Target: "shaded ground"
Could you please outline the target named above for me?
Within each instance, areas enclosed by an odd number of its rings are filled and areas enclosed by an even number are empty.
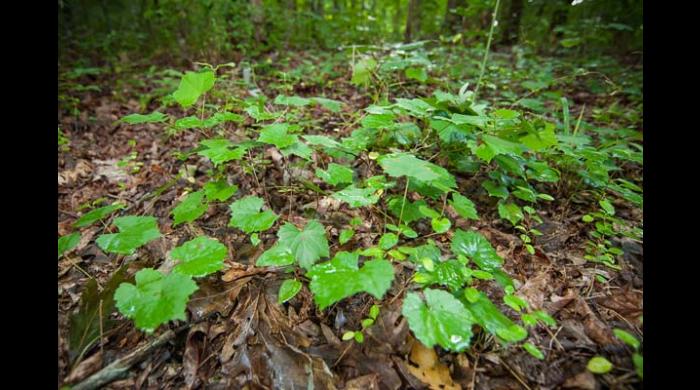
[[[77,367],[71,367],[68,349],[69,315],[76,310],[90,274],[103,286],[123,264],[131,275],[144,266],[159,267],[170,249],[202,233],[218,239],[229,248],[228,270],[202,280],[188,307],[191,325],[130,370],[126,378],[112,383],[107,388],[305,388],[312,380],[316,388],[374,389],[423,388],[429,383],[462,389],[633,388],[641,386],[630,361],[630,350],[613,337],[612,328],[623,328],[641,337],[643,244],[628,239],[620,243],[625,253],[618,261],[621,272],[583,260],[586,234],[580,217],[591,210],[584,196],[541,209],[543,236],[537,239],[535,257],[526,252],[513,229],[499,221],[494,201],[475,189],[467,175],[458,177],[459,188],[479,205],[480,221],[457,220],[455,228],[476,227],[505,259],[504,269],[516,280],[517,293],[534,307],[543,308],[558,320],[557,330],[539,328],[532,333],[548,357],[541,362],[519,349],[504,349],[486,333],[477,333],[470,351],[460,354],[426,351],[411,335],[405,319],[400,315],[402,298],[410,284],[411,271],[405,263],[395,263],[396,278],[383,303],[379,322],[370,328],[363,344],[339,340],[345,330],[357,329],[374,300],[367,294],[356,295],[319,312],[307,287],[287,304],[277,305],[277,291],[282,278],[280,271],[253,268],[256,257],[275,240],[273,231],[261,234],[262,245],[254,249],[247,236],[228,226],[228,205],[215,205],[195,224],[174,230],[170,213],[187,187],[203,184],[211,162],[196,155],[183,162],[174,157],[174,151],[187,151],[209,134],[190,130],[168,137],[160,125],[125,126],[114,121],[132,112],[147,112],[158,107],[152,100],[140,111],[144,91],[153,89],[152,85],[116,87],[123,76],[107,74],[79,78],[82,83],[99,86],[100,91],[69,92],[77,99],[78,114],[73,116],[63,103],[58,125],[70,138],[70,150],[59,152],[59,235],[70,233],[83,205],[101,198],[126,201],[128,215],[155,215],[165,238],[151,242],[131,257],[104,254],[94,243],[94,237],[110,229],[111,217],[88,229],[74,252],[58,261],[59,309],[59,384],[75,383],[150,339],[116,314],[117,326],[104,336],[102,345],[89,349]],[[265,191],[240,167],[232,166],[226,173],[242,194],[266,195],[281,221],[301,221],[314,216],[330,229],[331,251],[370,245],[378,236],[376,227],[384,223],[382,215],[369,208],[347,209],[289,180],[272,148],[265,150],[270,166],[257,165],[257,175]],[[314,96],[323,94],[348,104],[336,115],[313,107],[305,113],[313,132],[343,136],[356,128],[354,114],[372,102],[349,83],[348,69],[336,68],[338,75],[325,81],[326,88],[298,83],[287,95]],[[609,95],[591,93],[588,84],[569,83],[574,103],[603,108],[611,102]],[[353,241],[340,248],[336,236],[355,213],[360,213],[364,222]],[[586,363],[595,354],[605,354],[617,368],[610,374],[595,376],[586,370]],[[642,221],[641,211],[622,202],[614,204],[621,216],[630,221]],[[116,163],[136,150],[138,156],[131,162],[143,164],[136,173],[128,173]],[[226,124],[225,135],[237,140],[243,128],[255,126],[249,117],[241,124]],[[258,84],[264,94],[274,99],[276,78],[259,78]],[[485,283],[479,287],[498,303],[503,293]],[[229,95],[242,98],[250,94],[243,86],[231,83]],[[426,96],[435,86],[411,88],[412,96]],[[313,179],[313,168],[299,169],[292,174]],[[438,245],[449,246],[450,233],[436,238]],[[155,331],[159,334],[186,323],[172,323]],[[431,233],[430,227],[418,225],[419,234]],[[397,87],[396,98],[410,91]],[[369,169],[360,160],[355,169]],[[506,314],[514,314],[508,307],[500,305]],[[596,279],[596,275],[605,275],[606,283]],[[497,96],[485,87],[486,96]],[[292,59],[291,70],[300,62]]]

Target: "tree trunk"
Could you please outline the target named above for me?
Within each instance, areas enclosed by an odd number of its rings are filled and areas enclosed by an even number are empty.
[[[419,24],[420,20],[420,13],[419,9],[420,5],[420,0],[409,0],[405,31],[404,34],[404,42],[407,43],[411,42],[414,37],[415,29]]]
[[[254,35],[257,42],[261,43],[266,41],[265,27],[264,10],[262,0],[251,0],[251,20],[254,27]]]
[[[504,16],[506,26],[501,43],[508,45],[518,44],[520,29],[520,24],[523,8],[523,0],[511,0],[510,5]]]
[[[448,0],[445,14],[443,22],[443,31],[449,34],[455,34],[462,29],[463,17],[455,12],[460,8],[465,6],[465,0]]]

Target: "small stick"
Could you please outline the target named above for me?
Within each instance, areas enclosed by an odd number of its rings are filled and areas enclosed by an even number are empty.
[[[174,338],[177,332],[189,327],[189,324],[175,330],[169,330],[158,337],[139,347],[128,354],[116,360],[88,378],[72,387],[73,390],[88,390],[97,389],[123,376],[134,365],[146,358],[148,354],[157,348],[165,344]]]

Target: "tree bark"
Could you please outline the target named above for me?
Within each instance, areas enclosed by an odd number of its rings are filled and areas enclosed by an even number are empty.
[[[503,44],[509,45],[518,44],[520,29],[520,24],[523,8],[523,0],[511,0],[508,10],[505,13],[505,29],[502,40]]]
[[[405,31],[404,34],[404,42],[407,43],[411,42],[414,37],[415,31],[416,26],[418,26],[420,19],[420,13],[419,9],[420,5],[420,0],[409,0]]]
[[[463,17],[455,12],[459,7],[465,7],[465,0],[448,0],[445,14],[443,22],[443,31],[449,34],[454,34],[461,30],[462,28]]]

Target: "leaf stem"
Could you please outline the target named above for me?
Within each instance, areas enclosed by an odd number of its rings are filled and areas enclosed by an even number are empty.
[[[485,68],[489,52],[493,34],[497,21],[497,14],[500,2],[500,0],[496,0],[490,29],[483,59],[481,65],[480,73],[475,88],[474,92],[472,96],[472,102],[473,104],[476,100],[481,81],[485,72]]]
[[[402,205],[399,218],[398,225],[396,225],[400,228],[406,200],[408,188],[410,180],[410,179],[407,175],[406,180],[406,184],[404,192],[403,197]]]

